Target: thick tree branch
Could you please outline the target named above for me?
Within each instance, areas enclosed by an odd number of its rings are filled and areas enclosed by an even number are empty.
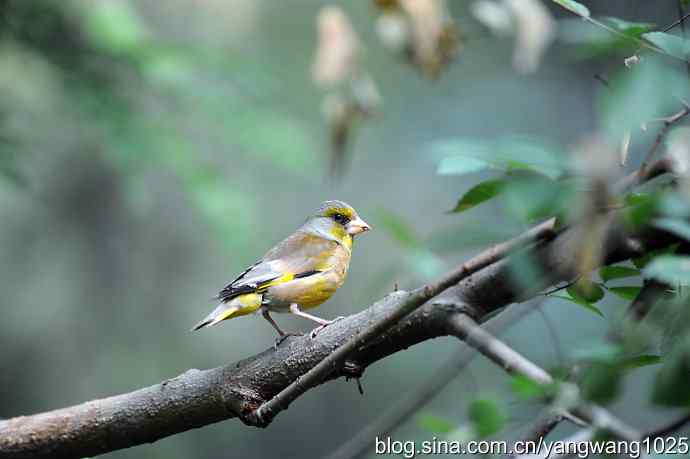
[[[271,399],[346,343],[356,343],[344,359],[332,359],[333,365],[309,383],[310,387],[341,376],[360,376],[367,366],[391,354],[428,339],[449,334],[448,319],[462,313],[478,321],[506,305],[532,297],[548,286],[571,279],[577,274],[576,255],[580,249],[580,233],[583,229],[576,225],[551,240],[544,240],[523,250],[538,266],[543,275],[528,286],[514,283],[510,261],[502,259],[506,252],[484,254],[474,260],[476,272],[431,300],[368,343],[361,343],[350,340],[358,333],[394,316],[403,304],[415,304],[409,299],[425,293],[394,292],[363,311],[327,327],[313,341],[308,337],[289,338],[276,350],[270,349],[248,359],[211,370],[191,370],[171,380],[130,393],[36,415],[0,421],[0,457],[83,457],[154,441],[176,433],[237,416],[247,422],[257,408]],[[655,228],[631,231],[621,222],[620,211],[613,211],[602,245],[603,263],[612,263],[638,256],[676,241],[674,236]],[[439,291],[456,279],[451,276],[436,284]],[[520,245],[509,245],[510,251]]]
[[[367,425],[329,456],[329,459],[352,459],[362,456],[367,453],[376,436],[382,437],[389,434],[396,429],[406,420],[446,388],[478,354],[472,347],[465,346],[445,363],[422,384],[418,387],[408,392],[407,396],[402,397],[377,419]],[[511,308],[486,322],[481,326],[495,335],[518,322],[534,308],[534,304],[525,304],[526,307],[518,308]]]

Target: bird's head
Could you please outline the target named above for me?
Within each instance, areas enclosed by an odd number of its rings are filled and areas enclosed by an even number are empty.
[[[339,240],[359,234],[370,230],[372,228],[362,219],[361,219],[353,207],[343,201],[335,200],[330,200],[322,203],[314,215],[309,218],[308,222],[317,226],[321,229],[327,231],[330,235]]]

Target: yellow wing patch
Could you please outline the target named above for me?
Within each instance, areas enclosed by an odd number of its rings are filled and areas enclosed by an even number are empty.
[[[231,300],[228,304],[233,310],[228,312],[221,320],[225,320],[232,317],[246,315],[254,312],[261,307],[262,299],[262,295],[258,293],[249,293],[247,294],[239,295]]]
[[[260,293],[265,292],[268,288],[272,286],[277,285],[288,282],[294,279],[295,277],[293,273],[284,273],[283,275],[273,280],[260,285],[255,292]]]

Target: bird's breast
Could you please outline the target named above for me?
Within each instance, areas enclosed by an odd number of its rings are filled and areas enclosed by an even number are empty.
[[[314,269],[321,272],[301,278],[294,279],[288,282],[272,286],[267,290],[264,301],[269,308],[279,311],[288,309],[291,304],[295,303],[304,309],[313,308],[328,300],[345,281],[350,260],[350,252],[339,246],[334,250],[321,260]]]

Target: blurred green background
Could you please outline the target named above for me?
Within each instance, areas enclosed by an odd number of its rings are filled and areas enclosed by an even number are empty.
[[[437,83],[423,78],[381,47],[374,31],[375,16],[370,2],[337,2],[350,17],[366,48],[365,65],[378,84],[384,102],[378,114],[359,126],[349,145],[347,166],[340,181],[328,177],[328,130],[319,110],[323,93],[311,83],[310,68],[316,42],[315,17],[324,2],[312,0],[80,1],[0,0],[0,363],[0,417],[8,417],[53,409],[150,385],[191,368],[209,368],[250,356],[272,344],[274,331],[259,317],[243,318],[196,334],[187,331],[214,306],[209,299],[228,281],[295,228],[324,199],[342,199],[352,204],[375,230],[357,240],[348,282],[318,313],[328,318],[360,311],[398,284],[408,289],[464,259],[487,244],[520,232],[527,224],[504,214],[501,201],[458,215],[449,214],[461,193],[477,182],[477,177],[437,176],[440,158],[433,143],[455,137],[491,138],[523,133],[568,146],[596,128],[592,97],[603,88],[592,76],[614,74],[623,57],[590,58],[560,43],[551,48],[537,74],[519,77],[511,68],[511,41],[492,38],[467,14],[468,2],[450,1],[452,14],[466,38],[465,47]],[[361,397],[353,383],[338,380],[309,392],[265,430],[251,429],[234,420],[176,435],[156,443],[108,454],[111,458],[322,457],[422,381],[460,346],[455,339],[429,341],[368,368]],[[541,314],[534,313],[507,333],[507,341],[546,368],[563,363],[576,343],[602,336],[609,323],[565,301],[549,300],[542,309],[557,333],[550,332]],[[469,400],[486,392],[506,401],[510,411],[508,434],[532,418],[539,408],[515,399],[501,370],[480,358],[425,410],[462,424]],[[678,17],[675,1],[602,0],[585,2],[595,14],[668,25]],[[650,372],[640,368],[636,386],[629,386],[613,408],[635,425],[652,425],[655,418],[643,415]],[[393,437],[402,440],[431,437],[413,418]],[[282,315],[276,319],[291,331],[312,328],[302,320]],[[624,305],[614,296],[601,307],[611,321]],[[650,134],[633,145],[632,165],[636,165]],[[552,7],[557,18],[572,18]]]

